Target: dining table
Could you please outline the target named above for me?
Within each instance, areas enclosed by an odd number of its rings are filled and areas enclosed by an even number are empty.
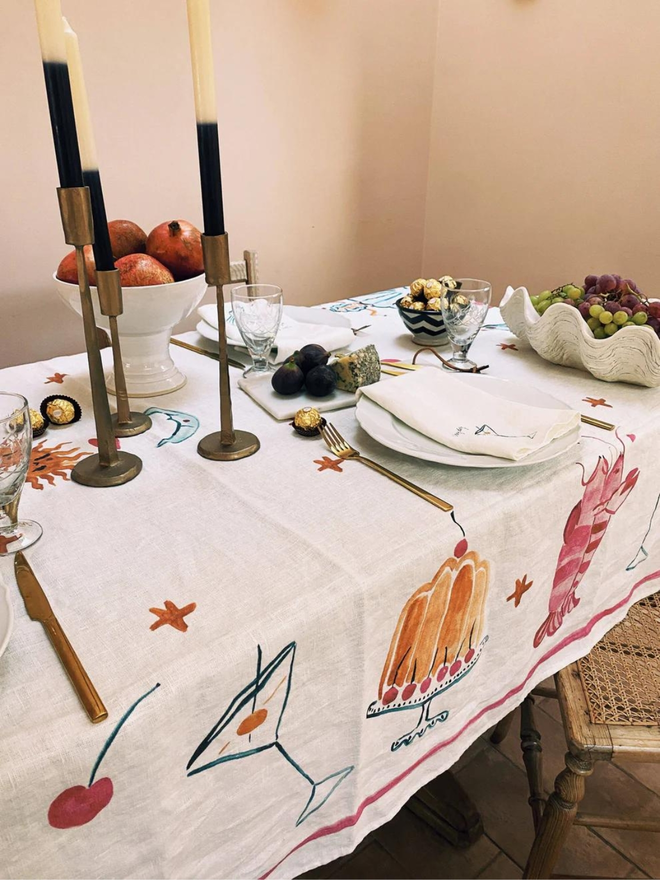
[[[660,391],[597,380],[587,373],[546,362],[509,331],[493,308],[469,353],[491,375],[558,399],[580,413],[613,423],[613,432],[583,423],[578,443],[549,461],[512,467],[480,468],[438,464],[382,445],[359,426],[353,406],[324,415],[355,449],[452,505],[447,513],[365,466],[333,454],[320,436],[302,437],[284,420],[278,422],[237,386],[242,371],[230,367],[235,427],[256,433],[262,448],[243,461],[213,462],[197,455],[198,439],[219,427],[218,366],[214,359],[175,346],[172,355],[188,382],[173,394],[131,402],[151,415],[152,430],[117,442],[143,459],[143,471],[130,484],[101,491],[71,481],[71,468],[97,448],[84,353],[1,369],[0,390],[22,393],[34,409],[49,394],[72,396],[82,407],[82,419],[35,438],[19,513],[42,524],[44,537],[25,555],[108,712],[107,720],[90,724],[41,625],[29,618],[17,587],[11,558],[0,559],[0,583],[14,611],[13,633],[0,662],[0,875],[6,878],[292,878],[352,851],[366,835],[392,818],[417,791],[449,769],[475,740],[514,709],[538,683],[589,652],[632,604],[660,588]],[[317,306],[350,317],[356,330],[353,350],[374,343],[382,360],[410,363],[417,350],[396,309],[403,287]],[[199,347],[210,344],[191,330],[180,338]],[[434,369],[439,362],[424,350],[416,361]]]

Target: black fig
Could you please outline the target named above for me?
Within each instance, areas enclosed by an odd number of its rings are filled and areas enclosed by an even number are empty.
[[[274,390],[278,393],[284,395],[292,395],[298,393],[303,387],[305,383],[305,377],[302,371],[296,363],[292,361],[287,361],[272,376],[271,383]]]
[[[320,344],[307,344],[294,354],[295,361],[302,370],[305,375],[312,369],[319,366],[323,366],[327,364],[330,354]]]
[[[324,365],[320,365],[312,368],[307,374],[305,378],[305,384],[307,392],[311,395],[317,397],[326,397],[334,391],[337,383],[337,376],[332,369]]]

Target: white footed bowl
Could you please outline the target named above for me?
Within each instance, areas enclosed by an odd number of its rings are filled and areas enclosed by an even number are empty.
[[[174,327],[193,312],[208,288],[203,274],[186,280],[162,285],[122,288],[124,312],[117,320],[128,394],[131,397],[152,397],[176,391],[185,385],[186,377],[176,366],[171,358],[169,341]],[[72,310],[81,316],[81,303],[78,285],[61,281],[55,277],[57,290],[61,298]],[[97,327],[109,331],[108,317],[101,315],[96,286],[91,289]],[[113,370],[106,374],[106,382],[109,392],[115,393]]]
[[[626,382],[647,387],[660,387],[660,341],[651,327],[627,328],[604,340],[596,340],[578,310],[558,303],[549,307],[541,317],[531,303],[526,287],[514,289],[509,286],[500,306],[500,311],[509,329],[520,339],[528,342],[541,357],[554,363],[584,370],[599,379],[610,382]]]

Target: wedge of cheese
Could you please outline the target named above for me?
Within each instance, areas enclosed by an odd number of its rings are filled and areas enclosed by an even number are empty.
[[[372,384],[380,380],[381,368],[379,355],[374,345],[369,345],[364,348],[340,357],[330,366],[337,376],[337,388],[353,393],[363,386]]]

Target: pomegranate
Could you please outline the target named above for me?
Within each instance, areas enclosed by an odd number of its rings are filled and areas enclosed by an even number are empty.
[[[115,265],[120,273],[120,280],[122,287],[148,286],[172,283],[174,279],[170,271],[156,259],[145,254],[129,254],[116,261]]]
[[[78,275],[76,259],[76,252],[74,249],[64,257],[60,263],[55,276],[60,280],[70,283],[78,284]],[[90,285],[96,285],[96,274],[93,250],[91,245],[84,246],[84,255],[88,281]]]
[[[146,252],[164,264],[173,274],[177,280],[182,280],[201,274],[204,270],[200,230],[185,220],[174,220],[169,222],[162,223],[151,231],[147,239]]]
[[[146,252],[147,235],[139,226],[131,221],[119,219],[108,222],[108,227],[112,250],[115,260],[119,259],[129,254],[142,253]]]

